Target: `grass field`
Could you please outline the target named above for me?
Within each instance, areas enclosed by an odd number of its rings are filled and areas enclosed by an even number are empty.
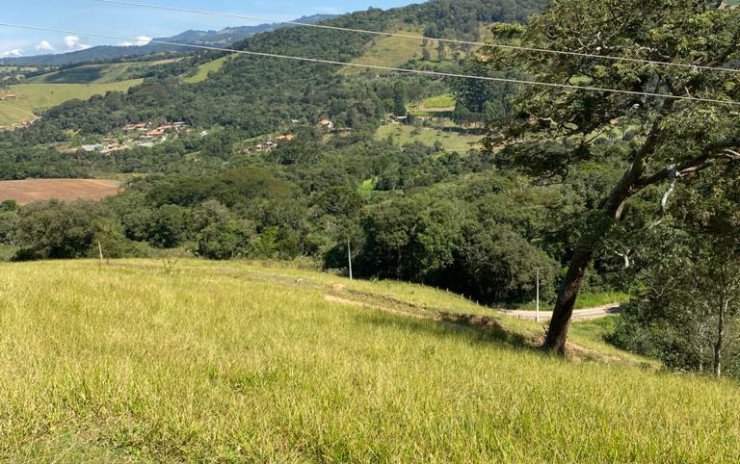
[[[358,63],[372,65],[394,67],[398,67],[415,58],[420,58],[422,54],[422,37],[421,33],[403,32],[401,33],[414,36],[418,35],[418,39],[405,38],[401,37],[381,37],[374,39],[372,43],[368,45],[365,52],[362,57],[353,60],[353,63]],[[359,73],[364,71],[360,68],[346,68],[341,71],[348,74]]]
[[[156,61],[147,61],[84,65],[75,67],[38,76],[28,81],[30,83],[98,84],[121,82],[133,79],[158,66],[175,62],[179,59],[163,59]]]
[[[456,99],[451,95],[441,95],[439,96],[431,97],[422,101],[418,104],[410,105],[410,109],[413,113],[414,110],[418,111],[435,112],[445,112],[454,111],[456,103]]]
[[[125,91],[141,82],[141,80],[128,80],[130,81],[96,84],[41,84],[37,83],[25,84],[11,86],[10,91],[17,95],[17,100],[9,101],[0,101],[0,126],[6,126],[19,123],[25,120],[34,119],[34,114],[73,99],[87,99],[96,94],[103,94],[109,91]]]
[[[416,142],[429,146],[434,146],[437,142],[441,143],[445,150],[466,153],[471,149],[480,147],[481,136],[467,135],[454,132],[448,132],[432,129],[420,128],[399,124],[387,124],[380,127],[375,135],[376,140],[380,140],[384,141],[392,138],[393,142],[399,145],[403,145]]]
[[[504,333],[443,323],[399,311],[408,296],[441,304],[455,297],[423,288],[389,284],[376,296],[373,283],[352,283],[332,276],[276,266],[184,261],[168,267],[155,261],[122,261],[106,266],[91,262],[52,262],[0,265],[0,462],[111,463],[551,463],[737,463],[740,458],[740,387],[693,377],[664,374],[618,362],[594,361],[577,363],[543,356]],[[375,310],[352,301],[360,297],[399,308],[397,314]]]
[[[91,179],[29,179],[16,181],[0,181],[0,201],[13,200],[22,205],[39,200],[56,199],[70,201],[81,199],[90,200],[97,200],[117,194],[120,189],[120,183],[114,181]]]
[[[199,83],[207,80],[210,73],[219,71],[227,61],[233,59],[238,55],[234,54],[232,55],[228,55],[204,64],[198,67],[197,73],[195,75],[183,78],[183,81],[187,83]]]

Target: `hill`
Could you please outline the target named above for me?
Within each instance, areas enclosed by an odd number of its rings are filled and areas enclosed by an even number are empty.
[[[11,181],[36,177],[130,179],[121,194],[96,206],[79,205],[78,216],[61,205],[26,207],[0,215],[7,233],[0,239],[28,258],[88,256],[97,239],[114,241],[113,256],[140,256],[153,248],[187,247],[215,260],[236,257],[292,259],[303,255],[323,262],[327,268],[344,270],[348,235],[356,257],[356,276],[400,279],[448,288],[491,304],[522,306],[535,298],[536,266],[542,269],[543,298],[550,300],[574,237],[567,232],[614,173],[612,165],[597,165],[578,173],[579,184],[541,187],[516,174],[499,174],[494,157],[480,151],[481,129],[449,119],[458,105],[450,81],[429,77],[377,72],[343,73],[340,67],[254,56],[196,53],[162,66],[159,73],[125,92],[113,92],[85,101],[70,101],[46,111],[38,122],[21,131],[0,133],[0,177]],[[440,0],[387,11],[372,9],[336,18],[329,25],[381,31],[417,31],[408,50],[423,46],[419,31],[452,38],[474,38],[488,21],[526,19],[543,1],[463,0],[454,3]],[[261,34],[236,45],[239,49],[361,63],[382,41],[363,34],[314,28],[292,28]],[[21,228],[16,217],[50,216],[75,222],[75,230],[86,230],[84,240],[72,240],[71,246],[56,246],[65,239]],[[621,261],[608,256],[590,286],[592,293],[620,291]],[[467,54],[446,57],[403,64],[432,69],[465,70]],[[510,88],[482,86],[486,100],[507,100]],[[85,65],[79,73],[59,72],[70,79],[96,78],[95,65]],[[116,147],[106,153],[76,149],[86,146]],[[111,223],[104,238],[97,223]],[[72,226],[63,224],[47,232],[66,231]]]
[[[246,39],[260,33],[273,31],[284,28],[296,27],[296,24],[280,23],[271,23],[254,26],[247,26],[231,27],[218,31],[209,30],[209,31],[190,30],[185,32],[162,40],[182,43],[217,46],[226,46]],[[304,16],[289,23],[311,24],[315,24],[336,18],[336,15],[318,14],[316,15]]]
[[[416,462],[437,463],[544,462],[610,464],[615,462],[736,463],[740,455],[740,392],[737,385],[657,372],[636,366],[619,353],[584,350],[580,362],[549,358],[528,348],[527,333],[542,331],[529,323],[502,319],[503,329],[489,329],[427,319],[420,312],[436,307],[475,313],[479,309],[445,293],[403,284],[356,282],[280,265],[171,261],[66,262],[2,265],[0,356],[0,460],[9,462],[50,461],[61,463],[96,462],[342,462],[365,463]]]
[[[69,53],[41,55],[26,57],[0,59],[0,65],[11,66],[55,67],[72,65],[94,61],[113,61],[176,52],[190,52],[190,48],[156,42],[168,42],[214,46],[226,46],[253,36],[257,34],[296,26],[292,24],[273,23],[254,26],[247,26],[231,27],[218,31],[205,31],[191,30],[169,37],[154,38],[153,43],[141,46],[98,46]],[[304,24],[313,24],[334,18],[334,15],[313,15],[304,17],[291,21]]]
[[[74,99],[86,100],[95,95],[99,95],[111,91],[124,91],[141,83],[140,79],[127,81],[104,83],[72,84],[53,84],[49,83],[39,84],[23,84],[12,86],[11,90],[17,96],[14,100],[0,101],[0,126],[11,126],[26,121],[32,121],[45,110]]]
[[[141,87],[125,96],[128,104],[124,110],[112,111],[100,107],[100,100],[85,111],[102,121],[96,126],[111,128],[121,120],[139,121],[143,114],[188,122],[198,126],[227,126],[245,130],[252,137],[275,132],[292,120],[315,123],[323,117],[351,122],[355,129],[377,124],[381,116],[387,111],[388,91],[393,88],[393,82],[376,84],[361,76],[343,76],[336,67],[249,56],[241,56],[218,69],[211,80],[196,79],[197,85],[178,85],[165,79],[186,74],[198,75],[199,69],[205,62],[222,58],[222,53],[199,53],[173,67],[173,74],[159,76],[156,83]],[[437,37],[476,39],[480,37],[481,25],[493,21],[526,21],[526,17],[543,6],[543,0],[530,0],[513,3],[500,0],[465,0],[457,2],[436,1],[385,11],[374,9],[342,16],[327,23],[335,26],[389,32],[412,29]],[[257,35],[233,46],[239,49],[340,61],[377,62],[377,54],[373,54],[373,36],[340,31],[295,27]],[[399,55],[395,64],[402,64],[410,56],[406,53]],[[166,98],[148,98],[151,91]],[[458,63],[449,61],[449,66],[457,69]],[[73,121],[63,121],[62,125],[74,125]],[[383,41],[378,41],[380,48],[388,45]],[[411,48],[417,48],[416,40],[412,40]],[[450,90],[445,88],[436,90],[444,93]]]

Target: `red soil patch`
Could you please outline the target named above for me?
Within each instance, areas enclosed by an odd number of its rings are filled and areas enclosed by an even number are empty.
[[[91,179],[29,179],[18,181],[0,181],[0,202],[8,200],[14,200],[19,204],[23,205],[34,201],[56,199],[67,201],[72,201],[80,199],[97,201],[110,196],[116,195],[120,189],[120,185],[114,181]]]

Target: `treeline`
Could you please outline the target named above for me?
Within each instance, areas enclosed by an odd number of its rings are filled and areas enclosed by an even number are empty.
[[[381,142],[356,140],[345,146],[341,137],[327,144],[306,135],[268,154],[224,156],[208,169],[180,160],[186,149],[163,162],[173,168],[170,173],[155,174],[133,181],[122,194],[98,204],[39,203],[20,208],[8,206],[0,219],[3,243],[18,249],[15,259],[72,258],[97,255],[99,240],[107,256],[148,256],[160,249],[185,249],[209,259],[251,258],[292,259],[301,256],[313,257],[323,268],[347,271],[347,241],[352,247],[356,275],[421,282],[461,292],[488,303],[518,303],[532,299],[536,269],[540,268],[546,299],[552,296],[559,277],[558,271],[573,243],[568,229],[579,220],[590,198],[600,195],[598,178],[614,174],[609,168],[600,167],[581,172],[570,185],[539,187],[516,175],[498,172],[491,157],[475,152],[463,155],[418,145],[395,146]],[[602,262],[589,283],[596,289],[610,289],[621,260],[615,257]]]

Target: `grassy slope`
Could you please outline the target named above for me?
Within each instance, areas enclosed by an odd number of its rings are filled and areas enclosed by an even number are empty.
[[[390,67],[400,67],[413,60],[420,60],[423,55],[423,36],[421,32],[395,29],[390,31],[409,37],[392,36],[388,37],[382,36],[376,38],[367,45],[363,56],[353,60],[352,63]],[[431,52],[432,61],[428,64],[434,64],[438,57],[437,49],[439,42],[432,39],[428,39],[427,49]],[[366,71],[361,68],[344,68],[341,72],[347,74],[358,74]],[[377,74],[378,71],[371,71]]]
[[[372,65],[394,67],[399,67],[410,60],[421,57],[422,53],[422,35],[419,33],[403,31],[398,31],[400,33],[412,36],[418,36],[418,39],[395,37],[379,37],[373,40],[366,48],[366,50],[362,57],[352,61],[358,63]],[[350,74],[363,72],[362,68],[346,68],[342,71]]]
[[[124,91],[135,85],[139,84],[142,80],[128,80],[130,81],[100,84],[24,84],[12,86],[11,91],[19,96],[17,100],[8,102],[0,101],[0,125],[11,125],[32,118],[32,114],[61,104],[72,99],[87,99],[96,94],[103,94],[109,91]]]
[[[101,64],[84,65],[59,71],[55,71],[27,80],[28,83],[87,84],[98,84],[120,82],[130,80],[137,75],[141,75],[145,72],[158,66],[175,62],[180,59],[164,59],[156,61],[126,62]]]
[[[380,127],[375,135],[376,140],[387,140],[391,136],[395,143],[401,145],[417,142],[429,146],[433,146],[436,142],[440,142],[447,151],[457,151],[461,153],[466,153],[472,148],[478,147],[481,140],[481,136],[476,136],[461,134],[453,132],[445,132],[437,130],[429,130],[422,128],[418,129],[412,126],[408,126],[399,124],[387,124]]]
[[[660,374],[619,364],[573,363],[546,357],[490,333],[325,301],[326,285],[341,279],[294,269],[183,261],[168,276],[159,262],[128,261],[101,268],[93,262],[0,264],[0,424],[0,461],[5,462],[258,462],[262,463],[421,462],[612,463],[616,462],[735,463],[740,457],[740,390],[736,385],[683,376]],[[453,296],[420,288],[390,284],[382,290],[401,298],[430,299],[441,305]],[[362,288],[372,288],[372,283],[356,283]]]
[[[233,59],[237,54],[222,57],[204,64],[198,67],[198,71],[195,75],[183,78],[184,82],[193,84],[202,82],[208,79],[209,73],[219,71],[227,61]]]

